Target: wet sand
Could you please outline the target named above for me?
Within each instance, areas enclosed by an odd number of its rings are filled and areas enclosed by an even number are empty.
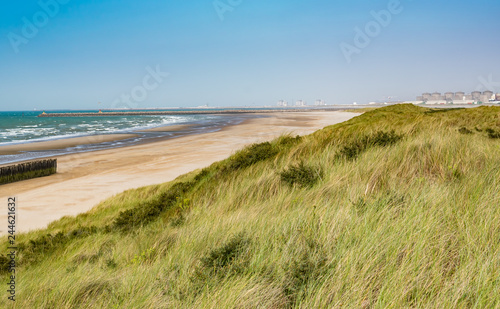
[[[28,151],[40,151],[45,150],[64,149],[70,147],[75,147],[75,146],[99,143],[122,140],[135,137],[138,135],[132,134],[109,134],[107,135],[96,135],[83,137],[79,137],[57,140],[15,145],[3,146],[0,147],[0,155],[6,155],[17,154],[21,152]]]
[[[188,124],[181,124],[179,125],[172,125],[159,127],[148,129],[146,129],[138,131],[139,132],[174,132],[182,130],[187,130],[195,126],[196,125]]]
[[[248,144],[270,140],[283,134],[302,135],[309,134],[326,126],[345,121],[360,114],[342,112],[306,112],[302,113],[284,113],[266,114],[266,117],[249,119],[238,125],[228,126],[217,132],[183,136],[172,139],[132,146],[91,152],[58,156],[58,174],[0,186],[0,200],[5,201],[11,196],[18,197],[17,231],[22,232],[46,227],[48,223],[64,216],[71,216],[88,211],[102,201],[125,190],[170,181],[183,174],[209,165],[214,162],[224,159],[239,149]],[[0,234],[6,234],[6,224],[0,226]],[[5,211],[0,216],[0,222],[7,222]],[[164,128],[169,131],[175,128]]]

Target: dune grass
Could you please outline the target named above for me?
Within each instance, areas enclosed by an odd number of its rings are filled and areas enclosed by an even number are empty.
[[[53,222],[47,229],[19,235],[18,284],[17,308],[386,308],[500,308],[500,140],[495,136],[500,130],[500,107],[436,111],[411,105],[396,105],[369,111],[344,123],[329,127],[304,137],[284,136],[271,142],[250,146],[228,158],[202,170],[185,175],[170,183],[127,191],[104,202],[87,213]],[[6,295],[0,299],[2,309],[11,306]],[[1,252],[6,252],[7,245],[4,239]],[[5,271],[0,280],[7,282]]]

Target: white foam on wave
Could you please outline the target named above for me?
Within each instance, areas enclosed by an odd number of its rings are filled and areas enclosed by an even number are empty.
[[[99,120],[82,120],[79,124],[65,122],[61,123],[53,123],[51,127],[46,125],[39,127],[43,124],[30,125],[26,125],[15,128],[6,129],[0,133],[0,141],[0,146],[31,143],[78,137],[90,136],[98,134],[111,134],[130,133],[142,130],[184,123],[202,121],[207,121],[218,118],[221,116],[207,115],[166,115],[164,116],[142,117],[136,117],[128,118],[122,117],[112,120],[106,119],[105,121]]]
[[[89,136],[91,135],[85,134],[69,134],[65,135],[58,135],[45,137],[41,138],[37,138],[26,140],[15,141],[7,142],[0,143],[0,146],[5,146],[21,144],[25,144],[38,142],[42,142],[62,139],[80,137]]]

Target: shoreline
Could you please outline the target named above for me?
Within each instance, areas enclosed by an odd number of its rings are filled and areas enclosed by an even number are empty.
[[[56,139],[43,141],[24,142],[7,145],[0,145],[0,166],[6,166],[35,160],[44,159],[65,155],[91,152],[110,149],[120,148],[156,142],[186,136],[218,131],[227,126],[238,124],[248,119],[259,117],[258,115],[248,115],[244,116],[221,118],[209,123],[205,121],[197,122],[189,122],[177,124],[169,124],[156,127],[125,130],[123,133],[115,133],[92,135],[87,135],[75,137],[64,137]]]
[[[236,151],[249,144],[271,140],[283,134],[306,135],[326,126],[345,121],[360,114],[343,112],[306,112],[304,113],[283,113],[269,114],[261,118],[249,118],[238,124],[226,126],[215,132],[186,135],[174,138],[118,148],[56,156],[58,160],[58,173],[53,175],[4,185],[0,186],[0,198],[5,200],[11,196],[16,196],[19,201],[18,215],[19,219],[18,231],[23,232],[46,227],[49,223],[64,216],[72,216],[88,211],[104,200],[129,189],[168,182],[183,174],[205,167],[217,161],[223,160]],[[0,226],[0,235],[5,235],[6,228]],[[0,220],[6,221],[6,214],[0,214]]]
[[[54,140],[34,142],[30,142],[18,144],[0,146],[0,155],[9,155],[18,154],[22,152],[54,150],[65,149],[65,148],[91,144],[96,143],[111,142],[123,140],[139,136],[136,134],[102,134],[100,135],[93,135],[76,137],[64,138]]]

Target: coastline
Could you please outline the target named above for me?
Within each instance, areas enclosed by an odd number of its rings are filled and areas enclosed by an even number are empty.
[[[248,144],[271,140],[283,134],[303,135],[311,133],[326,126],[345,121],[360,114],[343,112],[298,112],[296,113],[271,113],[261,118],[250,118],[238,124],[226,126],[215,132],[193,134],[130,146],[58,156],[58,173],[54,175],[0,186],[0,198],[5,200],[10,196],[16,196],[19,201],[19,220],[18,231],[23,232],[46,227],[49,223],[64,216],[72,216],[88,211],[102,201],[126,190],[170,181],[183,174],[209,165],[225,158]],[[4,235],[7,231],[1,227],[0,235]],[[6,215],[0,214],[0,220],[6,220]]]
[[[45,141],[29,143],[19,144],[0,146],[0,155],[9,155],[18,154],[22,152],[33,151],[40,151],[64,149],[69,147],[73,147],[95,143],[111,142],[123,140],[133,138],[139,136],[136,134],[109,134],[105,135],[97,135],[77,137],[68,138],[49,141]]]
[[[155,127],[130,128],[114,133],[106,133],[94,135],[83,135],[75,137],[62,137],[38,141],[28,141],[16,143],[4,144],[0,144],[0,166],[5,166],[34,160],[43,159],[64,155],[97,151],[155,142],[175,138],[182,136],[217,131],[227,126],[238,124],[247,119],[266,116],[250,115],[239,115],[232,117],[219,117],[210,120],[204,119],[197,121],[196,120],[183,123],[179,123],[167,124]]]

